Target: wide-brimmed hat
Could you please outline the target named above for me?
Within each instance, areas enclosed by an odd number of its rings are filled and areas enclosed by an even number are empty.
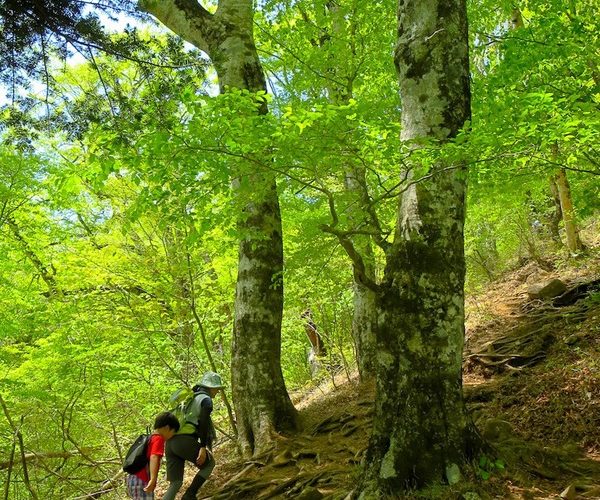
[[[202,378],[198,384],[200,386],[217,389],[222,389],[224,386],[221,377],[216,373],[211,371],[207,371],[202,377]]]

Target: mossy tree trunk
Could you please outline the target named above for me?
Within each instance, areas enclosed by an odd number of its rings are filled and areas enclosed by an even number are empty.
[[[240,444],[244,454],[251,455],[269,447],[274,433],[295,428],[296,413],[285,387],[280,363],[283,286],[282,280],[283,254],[281,218],[275,180],[266,174],[255,173],[250,181],[255,188],[252,192],[238,223],[242,238],[240,242],[235,308],[232,366],[232,387]],[[141,0],[140,8],[153,15],[171,30],[209,55],[217,71],[221,93],[230,88],[246,89],[252,92],[266,91],[266,83],[253,39],[253,8],[251,0],[220,0],[216,11],[212,14],[194,0]],[[261,112],[268,112],[265,105]]]
[[[363,499],[377,498],[406,488],[444,480],[453,481],[461,467],[470,457],[477,443],[477,434],[470,421],[462,397],[461,365],[464,336],[464,206],[466,175],[461,165],[437,164],[430,168],[420,182],[413,171],[413,184],[405,191],[399,204],[394,241],[386,253],[386,266],[383,279],[377,288],[378,323],[377,328],[377,390],[373,432],[367,454],[365,476],[359,488]],[[456,135],[470,117],[470,100],[466,0],[398,0],[398,43],[394,57],[399,77],[402,109],[402,127],[401,140],[416,148],[422,139],[444,142]]]

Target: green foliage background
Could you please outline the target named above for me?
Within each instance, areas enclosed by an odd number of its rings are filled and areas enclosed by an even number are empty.
[[[320,229],[331,222],[330,203],[335,204],[341,229],[356,227],[356,202],[344,187],[343,168],[363,166],[385,239],[392,235],[400,168],[409,153],[398,142],[400,112],[393,63],[395,2],[339,2],[346,28],[344,36],[332,36],[332,21],[325,2],[262,2],[256,17],[256,36],[271,90],[267,96],[235,92],[216,97],[206,61],[175,38],[148,36],[138,55],[157,64],[151,67],[103,56],[55,74],[48,100],[32,93],[33,108],[27,115],[5,107],[0,158],[0,393],[6,406],[0,422],[0,462],[8,462],[19,430],[27,450],[40,456],[27,462],[31,481],[40,498],[75,498],[100,488],[104,480],[114,477],[129,441],[166,407],[169,395],[183,384],[191,384],[210,366],[206,346],[224,380],[229,380],[230,348],[239,233],[234,222],[255,186],[242,183],[232,195],[232,172],[262,170],[277,177],[283,216],[285,255],[285,301],[282,337],[282,367],[289,390],[301,388],[311,381],[302,313],[309,309],[333,356],[332,362],[354,371],[354,348],[351,337],[352,275],[350,263],[336,241]],[[442,150],[433,144],[419,152],[423,169],[438,157],[469,164],[469,190],[466,238],[469,290],[476,290],[525,258],[569,257],[565,249],[552,242],[544,226],[552,208],[548,179],[559,167],[567,169],[579,223],[594,220],[599,208],[600,61],[596,1],[526,1],[519,5],[524,26],[511,28],[512,4],[473,0],[470,4],[473,118],[468,131]],[[15,460],[8,498],[28,498],[21,462]],[[233,434],[222,404],[216,422],[226,435]],[[333,102],[332,93],[342,82],[348,92],[344,102]],[[270,115],[253,113],[264,99],[269,103]],[[9,467],[1,467],[0,484],[7,484]],[[60,458],[43,458],[46,453],[64,453]],[[541,232],[533,229],[535,219],[543,225]]]

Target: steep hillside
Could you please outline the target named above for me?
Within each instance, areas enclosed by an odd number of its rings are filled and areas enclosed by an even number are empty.
[[[492,498],[559,498],[600,498],[600,259],[595,255],[567,265],[555,263],[552,271],[543,270],[532,261],[492,285],[486,293],[469,299],[464,371],[466,401],[476,423],[489,445],[488,451],[472,467],[464,481],[451,488],[440,486],[412,493],[404,498],[450,498],[474,500]],[[372,416],[373,386],[358,384],[355,378],[338,373],[336,389],[328,382],[296,398],[304,430],[300,435],[277,440],[273,451],[248,462],[238,459],[231,443],[222,443],[215,451],[219,464],[198,498],[225,499],[259,499],[278,498],[313,499],[349,499],[360,474],[360,463],[367,445]],[[568,291],[559,297],[534,298],[537,288],[553,279],[560,279]]]

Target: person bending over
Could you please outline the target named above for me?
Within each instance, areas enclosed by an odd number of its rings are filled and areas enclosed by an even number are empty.
[[[199,490],[214,469],[215,463],[212,453],[212,444],[215,434],[211,419],[213,404],[212,400],[219,390],[223,388],[221,377],[213,372],[206,372],[200,381],[192,389],[195,396],[185,409],[185,421],[175,436],[167,442],[166,448],[167,468],[167,479],[169,486],[162,500],[174,500],[176,495],[183,483],[185,462],[189,461],[199,468],[191,484],[182,496],[181,500],[195,500]]]

